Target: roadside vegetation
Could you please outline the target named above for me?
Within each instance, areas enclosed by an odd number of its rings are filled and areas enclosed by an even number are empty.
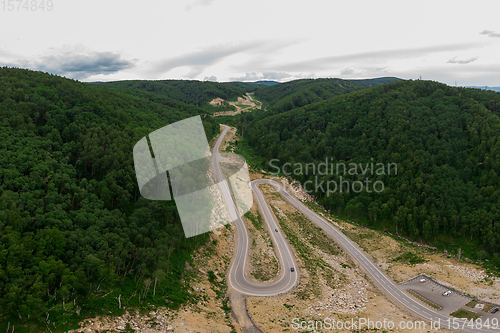
[[[481,317],[482,316],[478,314],[473,312],[462,309],[459,309],[449,315],[458,318],[465,318],[469,320],[475,320]]]
[[[466,304],[467,307],[471,308],[475,308],[477,304],[482,304],[483,306],[482,311],[485,312],[489,312],[494,306],[490,304],[481,303],[481,302],[474,300],[473,300]]]
[[[423,256],[413,253],[415,252],[408,251],[404,253],[404,254],[393,259],[393,261],[406,263],[412,265],[423,263],[427,261]]]
[[[243,216],[247,223],[247,227],[250,233],[250,251],[251,261],[249,262],[250,268],[250,275],[257,280],[263,282],[271,280],[278,276],[280,269],[278,260],[274,251],[274,245],[269,234],[269,231],[264,226],[260,213],[253,208]]]

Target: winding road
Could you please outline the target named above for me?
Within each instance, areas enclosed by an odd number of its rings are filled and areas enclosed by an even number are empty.
[[[371,260],[368,255],[330,223],[312,211],[283,189],[279,183],[268,179],[261,179],[250,182],[276,249],[281,269],[277,280],[269,284],[259,284],[249,281],[245,275],[245,270],[249,247],[249,237],[245,223],[238,217],[235,221],[237,232],[238,245],[236,253],[233,259],[229,275],[229,284],[235,289],[244,294],[256,296],[274,296],[291,290],[299,282],[299,270],[289,244],[284,238],[276,219],[258,185],[267,184],[274,186],[282,197],[311,221],[324,230],[346,253],[350,254],[363,270],[375,283],[380,291],[397,303],[400,307],[406,309],[422,319],[433,322],[439,321],[441,327],[449,327],[450,329],[471,332],[500,332],[500,329],[462,326],[462,321],[434,311],[426,307],[410,297]],[[235,207],[234,202],[219,166],[219,154],[215,153],[219,151],[223,139],[229,129],[227,125],[222,125],[224,129],[214,147],[213,162],[219,182],[223,182],[227,188],[223,192],[226,202],[231,207]],[[372,318],[373,322],[384,318]],[[295,272],[290,271],[291,266],[295,268]],[[273,232],[276,228],[280,232]]]
[[[212,161],[220,186],[226,202],[235,221],[237,232],[238,245],[229,274],[229,284],[236,290],[244,294],[256,296],[272,296],[284,293],[290,290],[297,284],[299,277],[299,271],[291,272],[290,268],[297,267],[293,253],[288,243],[284,238],[281,232],[270,232],[281,266],[281,270],[277,280],[271,284],[256,284],[248,280],[245,275],[246,262],[248,257],[249,249],[249,235],[245,224],[237,212],[229,187],[223,176],[219,163],[220,154],[215,153],[219,151],[221,143],[230,127],[223,125],[224,129],[216,143],[213,150]],[[258,188],[258,184],[265,182],[265,180],[258,180],[251,183],[252,188],[256,196],[264,218],[270,230],[279,229],[279,225],[274,216],[262,193]]]

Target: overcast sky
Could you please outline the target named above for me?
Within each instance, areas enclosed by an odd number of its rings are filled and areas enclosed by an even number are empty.
[[[183,1],[161,0],[130,1],[52,0],[52,11],[27,10],[22,6],[25,0],[11,0],[14,8],[0,3],[0,65],[36,69],[84,81],[109,81],[129,79],[189,79],[227,81],[264,79],[282,81],[308,77],[370,78],[388,76],[410,79],[422,78],[459,86],[472,85],[500,86],[500,1],[364,1],[289,1],[187,0]]]

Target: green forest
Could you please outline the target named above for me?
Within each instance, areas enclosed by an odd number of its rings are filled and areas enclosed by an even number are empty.
[[[430,245],[460,247],[473,259],[489,261],[491,267],[500,266],[500,93],[450,86],[430,81],[406,81],[395,78],[361,80],[307,79],[278,84],[265,81],[255,83],[235,82],[224,83],[176,80],[148,81],[124,81],[90,84],[39,72],[3,67],[0,73],[0,330],[7,321],[29,331],[44,329],[49,321],[54,332],[74,328],[81,319],[90,316],[121,313],[125,307],[146,308],[154,304],[175,308],[197,298],[188,287],[189,273],[184,268],[194,250],[210,241],[207,234],[185,239],[174,201],[152,201],[142,198],[137,187],[132,151],[136,142],[155,129],[200,114],[208,140],[219,134],[219,120],[236,126],[244,141],[239,146],[251,149],[253,166],[273,172],[287,164],[291,177],[302,183],[357,181],[382,182],[383,191],[339,191],[332,193],[310,185],[318,202],[333,214],[360,222],[369,227],[389,231]],[[211,113],[220,110],[207,104],[215,97],[232,100],[251,91],[267,108],[229,117],[213,118]],[[330,163],[355,163],[362,166],[380,163],[397,165],[397,173],[366,174],[294,172],[293,165],[306,170],[319,167],[326,160]]]
[[[500,268],[500,137],[500,94],[495,92],[452,87],[429,81],[398,81],[334,97],[327,100],[286,111],[265,112],[257,111],[239,116],[239,130],[247,141],[266,161],[262,166],[271,172],[277,169],[268,164],[274,159],[273,165],[281,167],[286,163],[317,167],[327,159],[335,163],[373,163],[397,163],[397,175],[361,174],[353,175],[334,172],[318,176],[318,181],[339,181],[341,177],[352,182],[357,180],[382,181],[386,186],[381,193],[362,191],[328,193],[320,188],[312,193],[324,207],[333,213],[360,221],[371,227],[389,230],[416,240],[434,244],[472,244],[474,249],[468,255],[490,260]],[[303,184],[307,181],[316,181],[313,173],[290,175]],[[267,91],[259,90],[256,95]]]
[[[137,80],[131,81],[120,81],[105,83],[99,83],[99,85],[112,88],[119,88],[127,90],[144,91],[159,95],[164,96],[189,104],[197,106],[201,106],[215,98],[229,99],[233,97],[241,96],[248,92],[257,89],[262,85],[237,82],[231,83],[219,83],[206,81],[186,80],[161,80],[155,81]]]
[[[334,78],[323,78],[321,79],[303,79],[291,81],[257,90],[254,95],[270,107],[269,111],[275,113],[284,112],[310,104],[328,99],[335,96],[348,93],[377,85],[393,82],[400,79],[394,78],[386,78],[359,80],[345,80]]]
[[[207,235],[185,239],[174,201],[161,202],[145,200],[139,194],[134,170],[132,149],[137,141],[152,131],[171,123],[201,114],[208,139],[218,134],[220,126],[204,110],[166,97],[143,93],[125,93],[56,76],[28,70],[0,67],[0,323],[15,325],[17,331],[24,325],[38,331],[50,321],[52,330],[63,330],[75,326],[83,317],[118,311],[120,296],[122,307],[156,304],[177,307],[192,297],[183,280],[185,276],[184,267],[194,249],[208,241]]]

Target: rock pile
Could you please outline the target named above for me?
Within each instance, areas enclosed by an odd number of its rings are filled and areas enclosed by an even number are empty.
[[[88,333],[98,331],[110,331],[119,332],[127,329],[127,325],[136,332],[147,333],[154,333],[161,332],[172,333],[174,332],[173,327],[169,324],[169,320],[167,315],[158,311],[151,311],[148,316],[140,315],[137,311],[134,316],[127,312],[119,317],[114,317],[96,318],[85,320],[82,324],[83,328],[69,331],[69,333]]]
[[[301,201],[303,202],[308,201],[312,202],[317,203],[315,199],[303,189],[302,185],[297,181],[293,180],[292,182],[288,179],[284,177],[273,177],[272,179],[277,182],[282,184],[284,189],[288,192],[292,194]]]
[[[354,314],[365,309],[368,301],[366,293],[367,283],[363,279],[351,277],[351,283],[346,288],[339,290],[333,290],[332,294],[327,299],[325,306],[328,310],[341,314]]]
[[[469,279],[474,282],[480,281],[489,276],[482,270],[480,271],[476,269],[462,266],[456,266],[452,264],[449,264],[445,266],[451,269],[460,273],[460,275],[467,277]]]
[[[330,289],[330,291],[324,302],[319,302],[308,307],[308,308],[312,314],[317,314],[316,311],[324,311],[342,314],[355,314],[366,309],[367,301],[368,303],[367,290],[368,284],[366,280],[360,277],[356,272],[356,270],[346,265],[344,267],[339,263],[343,261],[339,256],[331,256],[331,258],[326,260],[329,265],[337,271],[342,273],[349,279],[349,283],[341,289]]]

